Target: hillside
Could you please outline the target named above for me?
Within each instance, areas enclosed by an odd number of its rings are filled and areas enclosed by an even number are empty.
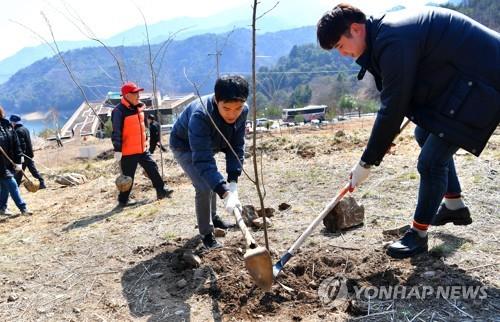
[[[364,226],[331,234],[320,224],[288,263],[270,291],[266,293],[255,287],[244,266],[243,257],[245,250],[241,232],[231,228],[223,239],[224,248],[208,252],[200,248],[194,208],[194,189],[169,152],[163,155],[165,179],[174,190],[172,199],[155,201],[155,192],[147,178],[138,169],[132,194],[139,204],[121,210],[115,208],[117,192],[114,182],[117,172],[112,160],[84,160],[77,158],[79,147],[94,147],[98,152],[112,149],[110,140],[66,143],[63,148],[50,147],[35,154],[38,165],[48,179],[48,189],[29,194],[23,187],[22,194],[35,214],[31,217],[0,217],[0,321],[327,321],[344,321],[357,318],[365,321],[496,321],[500,315],[499,240],[500,219],[498,209],[500,202],[500,132],[495,134],[479,159],[460,150],[455,159],[465,199],[473,218],[472,225],[431,227],[429,241],[430,255],[419,255],[412,259],[396,260],[385,255],[384,245],[398,237],[384,232],[410,223],[415,205],[419,178],[415,165],[419,149],[413,137],[412,127],[401,134],[393,154],[387,156],[360,188],[348,195],[364,206]],[[267,194],[264,205],[275,209],[268,235],[273,264],[287,250],[346,182],[350,168],[359,157],[368,137],[373,119],[363,118],[358,121],[343,122],[321,129],[291,128],[265,135],[258,144],[263,154],[263,176]],[[345,276],[349,296],[342,304],[332,308],[323,296],[326,279],[338,276]],[[422,297],[422,290],[451,287],[481,287],[486,297],[466,298],[460,293],[442,299],[434,293]],[[372,296],[377,288],[397,286],[418,292],[392,298],[356,296],[355,288],[365,287]],[[255,190],[248,178],[241,176],[238,184],[241,201],[244,205],[259,205]],[[82,185],[63,187],[54,182],[55,175],[67,172],[83,173],[89,179]],[[185,252],[193,252],[201,257],[201,265],[195,268],[182,260]],[[259,245],[264,245],[263,230],[251,230]],[[223,212],[222,202],[218,200],[218,213],[233,223],[231,216]],[[222,170],[226,167],[220,153],[217,159]],[[251,172],[251,160],[247,158],[245,168]],[[334,300],[336,295],[332,288],[327,295]],[[9,210],[18,212],[10,199]],[[278,208],[283,203],[290,205],[288,209]]]
[[[157,44],[167,39],[170,35],[176,33],[176,40],[183,40],[193,36],[209,33],[225,33],[237,28],[248,28],[251,24],[251,12],[249,3],[237,6],[232,5],[220,12],[211,15],[196,17],[177,17],[148,24],[148,30],[150,38],[152,44]],[[319,15],[328,9],[329,5],[320,0],[310,0],[306,3],[289,0],[281,0],[278,5],[259,20],[259,27],[257,32],[261,34],[283,30],[292,29],[315,24]],[[0,84],[5,82],[15,72],[41,59],[50,57],[54,55],[44,43],[37,46],[24,48],[12,56],[0,61]],[[139,46],[145,44],[145,32],[143,22],[137,25],[116,34],[108,38],[103,38],[97,31],[93,30],[102,41],[109,46]],[[81,34],[82,41],[67,41],[63,39],[58,39],[59,47],[64,51],[72,49],[87,47],[99,47],[98,43],[86,39],[85,35]],[[259,6],[259,10],[266,11],[275,4],[266,2]],[[64,25],[58,25],[53,28],[64,28]],[[92,23],[88,28],[93,29]],[[146,19],[150,18],[146,14]],[[299,15],[301,19],[296,19]]]

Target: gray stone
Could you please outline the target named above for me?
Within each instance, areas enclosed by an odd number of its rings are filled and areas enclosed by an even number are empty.
[[[258,228],[263,228],[264,226],[263,218],[261,217],[253,219],[251,223],[253,227]],[[270,219],[268,218],[266,218],[266,223],[267,227],[273,226],[272,225],[272,223]]]
[[[423,273],[423,277],[427,277],[426,278],[432,277],[436,275],[436,272],[434,271],[427,271]]]
[[[345,136],[345,132],[343,130],[339,130],[335,133],[335,137],[341,137]]]
[[[188,284],[186,280],[184,279],[180,279],[182,280],[179,280],[176,284],[178,288],[182,288],[186,286]]]
[[[225,237],[226,235],[226,231],[224,229],[218,228],[214,228],[214,233],[215,237]]]
[[[13,302],[18,300],[19,298],[17,294],[13,293],[9,295],[7,301],[8,302]]]
[[[198,256],[191,251],[185,251],[182,256],[182,260],[190,267],[196,268],[200,266],[202,262],[199,256]]]
[[[193,279],[197,280],[199,279],[203,279],[205,277],[205,273],[204,269],[200,268],[198,268],[194,270],[193,275]]]
[[[242,217],[246,225],[249,226],[251,225],[253,220],[259,217],[258,216],[258,215],[254,206],[250,205],[246,205],[242,207]]]
[[[346,197],[337,204],[327,215],[323,220],[323,223],[329,232],[335,232],[347,229],[361,225],[364,223],[364,206],[359,206],[353,197]]]

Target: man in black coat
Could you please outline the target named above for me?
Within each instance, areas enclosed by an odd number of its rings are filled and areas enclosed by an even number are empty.
[[[11,123],[14,128],[19,139],[21,149],[24,156],[24,161],[22,165],[23,172],[27,167],[33,176],[33,177],[40,181],[40,189],[45,189],[46,187],[44,180],[40,173],[38,171],[33,160],[34,156],[32,144],[29,131],[21,122],[21,117],[16,114],[12,114],[9,119]],[[22,172],[17,172],[15,176],[16,181],[19,186],[22,179]]]
[[[161,130],[159,122],[157,122],[155,116],[152,114],[148,114],[147,119],[148,117],[149,129],[149,140],[150,138],[149,146],[149,150],[152,155],[155,151],[157,144],[164,153],[166,150],[161,144],[160,142]]]
[[[367,178],[371,167],[380,164],[393,139],[398,132],[405,116],[417,125],[415,136],[421,148],[417,166],[420,176],[419,194],[412,227],[403,238],[388,247],[387,253],[394,258],[405,258],[427,251],[427,230],[430,224],[441,225],[451,222],[457,225],[467,225],[473,221],[461,198],[461,190],[453,160],[454,153],[461,147],[478,157],[500,121],[500,34],[457,12],[442,8],[427,8],[415,11],[403,10],[389,13],[377,18],[367,18],[363,12],[348,4],[340,4],[322,16],[317,26],[317,35],[320,46],[326,50],[337,49],[340,55],[353,57],[362,68],[357,77],[361,80],[367,70],[374,76],[381,103],[368,143],[363,154],[350,173],[350,185],[351,191]]]
[[[2,150],[0,154],[0,215],[11,215],[7,209],[7,205],[9,194],[16,205],[23,215],[29,216],[33,214],[32,212],[28,210],[27,205],[21,196],[19,188],[14,178],[15,171],[16,172],[22,171],[22,153],[18,137],[11,124],[5,117],[5,110],[0,105],[0,146]]]

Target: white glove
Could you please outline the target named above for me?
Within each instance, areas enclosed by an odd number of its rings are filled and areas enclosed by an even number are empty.
[[[16,172],[22,171],[22,165],[20,164],[15,164],[14,169]]]
[[[21,158],[21,164],[23,164],[25,160],[23,155]]]
[[[237,183],[233,181],[231,182],[229,182],[229,190],[232,192],[237,194]]]
[[[350,185],[349,190],[350,192],[354,191],[354,188],[358,186],[364,181],[367,179],[370,173],[370,168],[366,168],[361,166],[358,161],[352,169],[350,173]]]
[[[236,192],[228,191],[226,195],[223,200],[224,200],[224,205],[225,209],[228,213],[232,214],[234,210],[236,207],[240,209],[241,212],[241,204],[238,198],[238,193]]]
[[[120,152],[114,152],[114,157],[116,162],[120,162],[120,161],[122,157],[122,153]]]

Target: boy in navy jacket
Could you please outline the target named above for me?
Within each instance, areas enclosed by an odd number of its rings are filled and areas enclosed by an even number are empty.
[[[174,125],[170,137],[170,146],[175,158],[186,174],[190,178],[195,189],[195,208],[199,231],[206,248],[217,248],[222,246],[217,241],[213,233],[214,227],[225,229],[229,227],[216,213],[216,195],[223,199],[225,208],[228,213],[232,213],[235,207],[241,208],[237,190],[237,179],[241,175],[244,158],[244,145],[245,123],[248,112],[248,107],[245,103],[249,94],[248,82],[240,76],[224,76],[216,80],[214,94],[204,96],[188,105]],[[224,152],[226,159],[226,165],[227,179],[218,171],[214,155],[219,152]]]

